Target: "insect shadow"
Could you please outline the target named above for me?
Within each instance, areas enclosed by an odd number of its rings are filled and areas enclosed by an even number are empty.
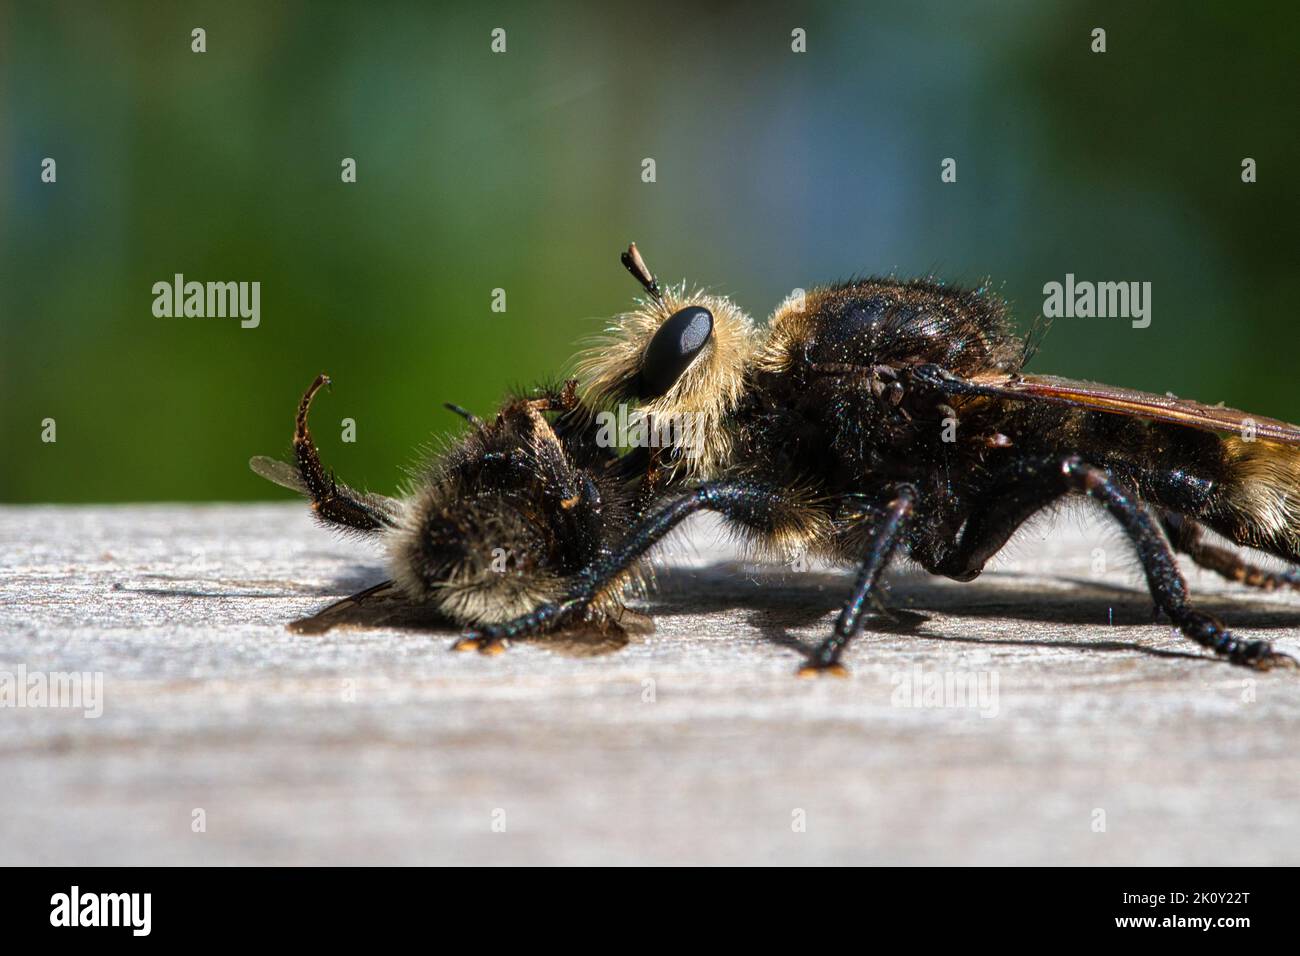
[[[992,646],[999,645],[1060,648],[1092,652],[1134,651],[1156,657],[1207,660],[1203,655],[1154,647],[1139,642],[1098,639],[1063,640],[1044,637],[1008,638],[944,634],[942,626],[925,629],[933,617],[1012,620],[1036,623],[1104,628],[1155,623],[1154,607],[1144,591],[1090,579],[1056,578],[1059,583],[1073,586],[1069,591],[1046,590],[1027,582],[1040,582],[1042,576],[998,571],[986,576],[988,587],[982,596],[957,583],[949,584],[919,575],[896,576],[890,587],[890,608],[877,607],[866,628],[873,633],[914,635],[923,639]],[[752,568],[746,582],[738,562],[726,562],[697,569],[673,568],[658,573],[658,592],[650,610],[657,617],[716,614],[739,609],[746,611],[746,621],[767,640],[808,657],[816,646],[803,641],[791,631],[818,626],[834,608],[833,594],[843,587],[844,575],[830,572],[774,573]],[[1223,596],[1201,603],[1216,613],[1229,613],[1246,626],[1262,629],[1288,629],[1300,626],[1300,609],[1263,606]]]
[[[1047,590],[1028,584],[1042,578],[1005,570],[987,575],[988,590],[981,598],[971,588],[910,574],[896,576],[890,587],[891,608],[878,607],[870,620],[869,631],[975,645],[1045,647],[1095,652],[1134,651],[1156,657],[1205,660],[1200,654],[1157,648],[1138,642],[1097,639],[1003,638],[952,635],[928,626],[935,617],[1007,620],[1101,628],[1154,623],[1152,604],[1143,591],[1085,578],[1058,578],[1072,590]],[[808,658],[816,648],[792,632],[817,626],[834,608],[834,596],[843,586],[845,574],[826,571],[781,572],[732,560],[695,568],[673,567],[656,569],[656,588],[645,600],[645,610],[654,617],[709,616],[738,610],[764,639]],[[351,594],[313,614],[289,624],[291,632],[318,636],[338,627],[454,632],[458,628],[429,605],[408,601],[388,581],[354,592],[384,572],[359,566],[317,592],[323,596]],[[618,628],[576,628],[527,640],[549,650],[580,657],[612,653],[654,629],[650,618],[631,610]],[[1300,610],[1283,607],[1262,607],[1225,596],[1202,603],[1217,613],[1229,612],[1248,626],[1263,629],[1300,628]]]
[[[288,630],[305,635],[322,635],[338,627],[352,627],[420,631],[458,631],[458,624],[438,612],[435,605],[409,600],[390,580],[374,584],[354,594],[356,588],[382,574],[378,569],[368,573],[354,573],[338,580],[329,588],[329,593],[350,595],[306,617],[290,622]],[[617,621],[600,625],[572,626],[561,632],[523,639],[543,645],[549,650],[575,657],[597,656],[614,652],[626,646],[632,638],[653,632],[653,622],[647,616],[625,608]]]

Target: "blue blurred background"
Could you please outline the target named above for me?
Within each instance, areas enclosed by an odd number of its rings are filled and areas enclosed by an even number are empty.
[[[348,481],[391,492],[423,444],[463,424],[440,407],[448,399],[487,413],[508,387],[562,372],[578,341],[628,304],[636,288],[616,263],[619,250],[635,239],[662,280],[691,279],[733,296],[760,320],[792,288],[866,273],[935,274],[959,283],[994,282],[1026,329],[1042,308],[1044,283],[1065,278],[1152,282],[1152,326],[1139,331],[1120,319],[1058,319],[1032,368],[1232,404],[1271,416],[1300,420],[1294,368],[1297,232],[1296,7],[1267,4],[979,2],[812,4],[388,4],[224,1],[214,3],[0,3],[0,501],[242,500],[283,494],[246,470],[249,454],[287,452],[294,402],[316,373],[327,369],[337,382],[314,418],[322,451]],[[260,281],[261,326],[243,330],[236,319],[154,318],[152,286],[180,272],[190,279]],[[1258,160],[1259,182],[1241,183],[1242,157]],[[1107,29],[1107,53],[1090,52],[1092,28]],[[56,158],[57,183],[40,182],[42,158]],[[341,183],[342,158],[357,159],[357,183]],[[957,183],[939,181],[944,157],[957,159]],[[356,419],[356,443],[341,443],[339,421]],[[791,52],[792,29],[807,30],[807,53]],[[490,32],[506,29],[507,53],[492,53]],[[193,28],[206,29],[207,53],[191,52]],[[43,419],[57,421],[57,443],[41,442]],[[655,158],[657,182],[641,182],[643,158]],[[494,288],[506,290],[506,312],[491,311]]]

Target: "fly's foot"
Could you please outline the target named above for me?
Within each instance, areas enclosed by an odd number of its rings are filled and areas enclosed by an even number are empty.
[[[1300,661],[1285,653],[1274,650],[1268,641],[1251,641],[1243,644],[1238,652],[1229,657],[1233,663],[1251,667],[1256,670],[1265,671],[1276,669],[1300,669]]]
[[[849,671],[845,666],[837,661],[823,663],[813,660],[801,666],[796,673],[799,678],[814,678],[828,676],[844,678],[849,677]]]
[[[504,653],[507,648],[505,636],[492,635],[477,631],[471,631],[457,640],[451,646],[451,650],[461,652],[477,650],[479,653],[494,656]]]
[[[1300,662],[1285,653],[1274,651],[1270,642],[1261,640],[1244,640],[1237,637],[1228,630],[1212,615],[1197,611],[1189,611],[1180,622],[1182,632],[1203,645],[1213,649],[1233,664],[1263,671],[1279,668],[1294,669],[1300,666]]]

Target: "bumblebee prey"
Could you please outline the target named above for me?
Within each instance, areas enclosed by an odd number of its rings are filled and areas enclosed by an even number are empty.
[[[1262,669],[1296,662],[1263,641],[1240,638],[1190,603],[1172,550],[1237,581],[1259,587],[1297,586],[1296,573],[1263,570],[1205,537],[1208,531],[1297,565],[1300,561],[1300,428],[1216,406],[1021,371],[1033,349],[1011,329],[1003,302],[987,290],[967,291],[925,280],[860,279],[790,297],[760,329],[730,300],[681,287],[661,288],[634,245],[622,260],[647,293],[577,363],[583,395],[553,393],[531,409],[561,412],[556,425],[531,419],[515,399],[489,429],[461,443],[410,504],[360,495],[326,480],[308,440],[295,437],[298,470],[258,458],[254,470],[309,494],[323,520],[391,535],[394,578],[410,597],[437,601],[469,629],[456,646],[496,652],[510,639],[618,616],[624,588],[659,541],[689,514],[709,509],[762,552],[801,552],[858,568],[831,632],[812,653],[800,673],[843,673],[840,657],[873,606],[881,574],[891,559],[904,554],[931,573],[969,582],[1029,517],[1069,495],[1094,499],[1118,522],[1140,558],[1153,599],[1184,635],[1234,663]],[[503,507],[516,537],[515,511],[544,516],[544,544],[514,583],[490,582],[471,561],[475,586],[508,589],[512,600],[450,601],[464,577],[464,547],[481,542]],[[692,439],[615,455],[593,432],[596,409],[632,402],[651,423],[693,416],[702,427],[674,432]],[[541,481],[523,481],[537,438],[552,430],[559,450]],[[555,511],[597,500],[602,507],[580,509],[585,547],[556,549],[572,532]],[[499,457],[522,463],[502,481],[450,477]],[[428,522],[430,513],[476,514],[472,524]],[[308,393],[300,410],[298,433],[304,436]],[[523,583],[540,572],[546,587]],[[452,552],[456,560],[425,560]],[[532,425],[509,424],[522,414]]]
[[[470,421],[470,431],[416,474],[410,495],[400,499],[357,491],[337,481],[322,465],[308,425],[310,405],[329,378],[317,376],[300,401],[294,424],[294,465],[259,456],[249,462],[255,473],[307,496],[320,522],[350,533],[381,538],[393,579],[340,603],[335,608],[395,594],[428,607],[445,623],[463,626],[503,621],[564,597],[592,564],[609,553],[613,538],[631,517],[631,501],[623,480],[615,474],[615,452],[595,444],[591,417],[583,414],[572,381],[562,388],[544,387],[533,397],[511,397],[492,420],[484,421],[454,405],[447,406]],[[612,629],[619,629],[625,610],[619,595],[638,570],[628,566],[615,587],[588,603],[588,620]],[[553,422],[546,413],[561,413]]]

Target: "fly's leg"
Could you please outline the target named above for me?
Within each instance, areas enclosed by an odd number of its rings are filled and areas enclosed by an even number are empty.
[[[1239,639],[1210,614],[1193,609],[1188,601],[1186,584],[1178,569],[1174,555],[1148,510],[1132,491],[1101,468],[1087,464],[1079,456],[1068,456],[1061,464],[1061,472],[1070,487],[1100,502],[1120,525],[1133,544],[1142,565],[1151,594],[1158,608],[1166,613],[1184,635],[1224,657],[1232,663],[1264,670],[1277,666],[1297,667],[1295,658],[1273,650],[1268,641]]]
[[[882,514],[873,521],[866,543],[866,551],[853,589],[837,620],[832,633],[815,650],[808,661],[799,671],[800,676],[813,676],[823,673],[842,675],[846,673],[839,659],[845,647],[862,628],[864,616],[881,574],[897,549],[916,504],[917,493],[909,484],[896,487]]]

